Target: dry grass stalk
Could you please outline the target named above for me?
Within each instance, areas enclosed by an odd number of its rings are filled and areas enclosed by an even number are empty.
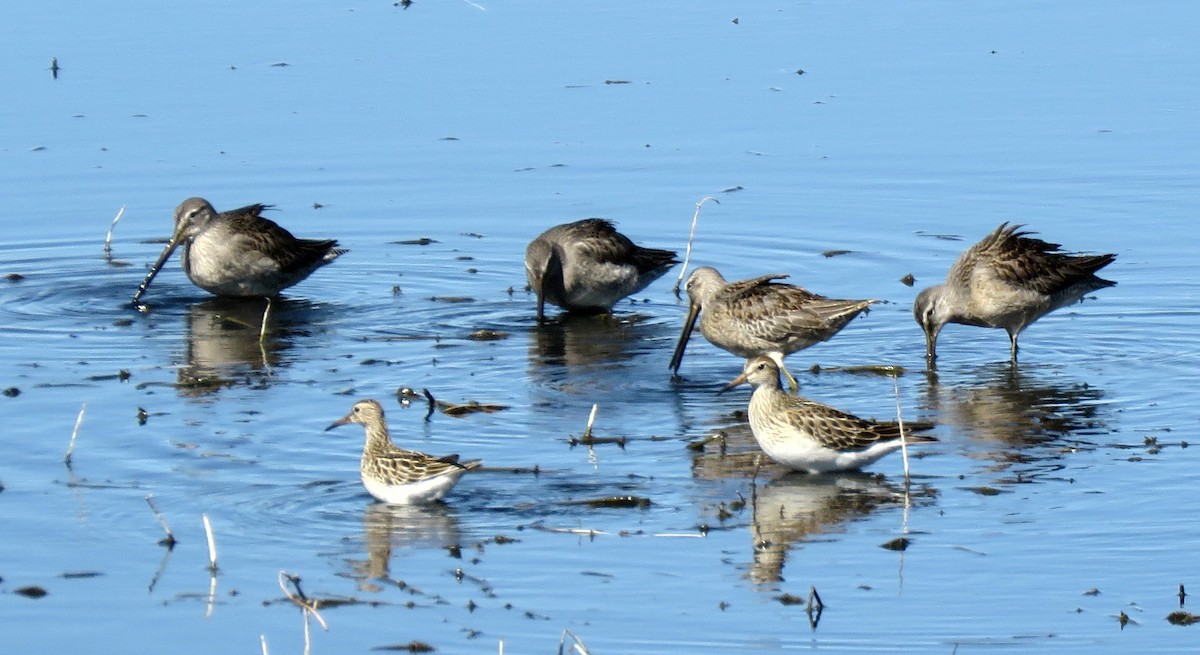
[[[305,653],[309,652],[310,637],[309,626],[309,615],[311,614],[326,632],[329,628],[327,624],[316,609],[316,601],[307,597],[300,588],[300,577],[281,570],[276,578],[285,596],[289,600],[302,609],[305,621]],[[294,594],[288,587],[289,581],[295,590]]]
[[[123,205],[119,210],[111,223],[106,235],[104,247],[105,256],[111,259],[111,241],[114,229],[117,223],[122,217],[126,207]]]
[[[598,409],[598,404],[593,404],[582,438],[584,441],[591,439],[593,425]]]
[[[177,542],[165,518],[155,504],[151,495],[146,495],[145,499],[165,533],[165,538],[158,543],[165,546],[169,549],[173,549]]]
[[[896,402],[897,418],[897,423],[901,436],[901,449],[905,482],[907,486],[910,478],[910,471],[908,454],[907,449],[907,435],[904,427],[898,385],[898,377],[893,377],[894,387],[894,393]]]
[[[64,462],[68,468],[70,468],[72,456],[80,426],[83,419],[87,404],[86,400],[82,405],[73,429],[69,445],[64,457]]]
[[[217,559],[217,555],[211,523],[207,514],[202,514],[202,519],[205,530],[210,561],[210,572],[214,574],[218,571]]]
[[[719,204],[719,200],[711,196],[706,196],[696,203],[695,210],[685,251],[685,256],[677,282],[673,288],[673,292],[678,296],[689,264],[695,232],[701,207],[705,202],[710,200]]]
[[[267,332],[267,328],[272,305],[272,299],[268,296],[266,299],[266,306],[263,315],[260,328],[259,342],[260,346],[265,342]]]
[[[573,651],[578,655],[591,655],[586,646],[578,636],[571,633],[569,629],[564,629],[561,637],[557,654],[562,655]],[[564,651],[568,636],[570,637],[572,643],[569,649]]]

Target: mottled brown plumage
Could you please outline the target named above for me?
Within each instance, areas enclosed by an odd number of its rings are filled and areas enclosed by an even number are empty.
[[[382,406],[375,400],[368,399],[357,402],[346,416],[327,427],[326,431],[348,423],[356,423],[364,426],[366,439],[360,463],[360,473],[364,485],[371,495],[384,502],[395,504],[431,502],[441,499],[455,484],[462,474],[481,465],[480,459],[460,463],[458,454],[435,457],[426,454],[397,447],[390,438]]]
[[[701,334],[712,344],[742,358],[769,355],[777,362],[795,389],[796,382],[782,365],[785,356],[831,338],[876,301],[830,299],[794,285],[776,282],[789,276],[778,274],[728,283],[715,268],[701,266],[691,273],[685,287],[690,300],[689,312],[670,364],[671,369],[677,372],[698,315]]]
[[[174,214],[175,225],[172,237],[133,297],[135,306],[154,278],[176,248],[182,246],[181,264],[189,279],[197,286],[215,295],[240,297],[257,296],[273,296],[304,279],[318,268],[331,262],[347,251],[337,247],[337,240],[298,239],[282,227],[260,214],[271,206],[257,204],[219,213],[204,198],[189,198],[178,206]]]
[[[614,228],[612,223],[604,219],[590,218],[553,227],[538,236],[527,247],[525,259],[528,284],[536,295],[538,321],[544,320],[544,304],[548,302],[572,312],[608,312],[616,302],[645,288],[664,274],[678,262],[675,252],[638,246]]]
[[[900,425],[895,422],[878,422],[861,418],[820,403],[784,392],[779,378],[780,369],[772,358],[763,356],[747,360],[742,374],[723,388],[722,393],[748,381],[754,388],[748,411],[751,427],[756,440],[766,454],[778,463],[794,470],[816,473],[857,469],[870,464],[902,446]],[[912,433],[928,431],[934,425],[928,422],[912,421],[904,423],[904,433],[909,444],[935,442],[937,438]]]
[[[1117,284],[1099,277],[1095,273],[1115,260],[1116,254],[1085,255],[1063,252],[1059,244],[1045,242],[1019,230],[1023,226],[1003,224],[964,252],[950,268],[945,283],[922,290],[914,302],[914,316],[925,332],[928,360],[932,363],[936,358],[936,343],[939,332],[948,323],[1006,329],[1010,339],[1010,355],[1013,362],[1017,359],[1019,334],[1028,326],[1044,315],[1079,300],[1087,293]]]

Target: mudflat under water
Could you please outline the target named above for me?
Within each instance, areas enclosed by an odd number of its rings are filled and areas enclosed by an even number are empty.
[[[345,653],[422,644],[455,653],[551,653],[567,629],[595,653],[812,650],[863,652],[1190,652],[1196,630],[1167,620],[1195,606],[1178,592],[1200,587],[1196,436],[1200,379],[1195,209],[1200,203],[1200,102],[1193,44],[1198,10],[1184,3],[781,3],[742,9],[718,2],[671,6],[467,2],[154,5],[120,3],[83,7],[45,3],[12,9],[0,40],[7,100],[0,109],[0,386],[4,428],[0,461],[0,628],[7,652],[185,652],[303,652],[303,619],[278,585],[280,570],[299,576],[304,593],[329,603],[311,637],[312,653]],[[678,269],[608,316],[536,324],[521,261],[526,242],[550,225],[589,216],[609,217],[641,244],[683,250],[696,202],[705,197],[692,259],[736,279],[778,272],[819,293],[884,301],[833,340],[788,358],[808,396],[869,417],[904,416],[936,421],[939,444],[916,451],[908,488],[895,455],[860,475],[802,476],[755,464],[756,447],[742,418],[749,392],[715,393],[741,363],[695,337],[675,381],[666,367],[687,308],[670,290]],[[918,290],[939,280],[961,250],[1005,220],[1019,222],[1072,250],[1118,253],[1105,274],[1119,284],[1037,323],[1023,335],[1021,364],[1010,367],[1004,333],[952,325],[943,332],[936,375],[927,374],[911,304]],[[126,305],[168,235],[174,205],[197,194],[223,209],[264,201],[297,236],[338,238],[351,252],[275,302],[265,341],[257,339],[263,304],[209,299],[171,262],[149,290],[147,315]],[[357,481],[360,429],[322,430],[361,397],[379,398],[401,445],[485,460],[439,507],[408,509],[375,504]],[[506,405],[505,411],[454,416],[397,400],[398,387],[427,388],[438,400]],[[171,551],[144,497],[151,496],[179,540]],[[212,577],[201,515],[211,519],[220,567]],[[574,445],[596,403],[595,446]],[[903,366],[898,382],[847,367]],[[805,609],[812,589],[826,605],[817,622]],[[84,403],[70,468],[62,459]],[[106,255],[103,238],[119,208],[125,208]],[[880,547],[901,536],[911,543],[903,552]]]

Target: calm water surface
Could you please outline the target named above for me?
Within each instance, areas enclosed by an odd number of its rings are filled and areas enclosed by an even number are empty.
[[[813,650],[855,652],[1191,652],[1196,629],[1168,624],[1180,585],[1200,590],[1196,439],[1200,377],[1195,211],[1200,202],[1200,97],[1194,43],[1197,10],[1184,3],[788,3],[757,6],[483,2],[352,3],[37,4],[13,9],[0,34],[6,100],[0,108],[0,299],[0,387],[5,429],[0,467],[0,630],[11,653],[246,652],[303,652],[303,619],[276,582],[281,569],[300,576],[307,595],[348,603],[322,611],[330,629],[312,634],[312,653],[349,653],[422,642],[449,653],[551,653],[567,629],[596,653]],[[741,363],[696,338],[675,381],[666,366],[687,307],[670,292],[677,270],[609,317],[536,324],[520,258],[526,242],[549,225],[588,216],[610,217],[642,244],[683,249],[695,202],[706,196],[693,257],[735,279],[779,271],[819,293],[884,301],[832,341],[790,358],[807,395],[865,416],[891,417],[897,410],[892,379],[836,370],[879,363],[905,367],[897,388],[905,417],[935,420],[940,443],[917,452],[907,495],[899,456],[862,475],[814,477],[755,467],[756,448],[741,415],[749,392],[714,394]],[[952,326],[943,333],[937,375],[924,374],[922,337],[909,308],[918,289],[938,281],[961,250],[1004,220],[1020,222],[1073,250],[1119,253],[1106,275],[1120,284],[1038,323],[1023,335],[1021,365],[1009,367],[1004,333]],[[276,302],[266,340],[258,344],[261,303],[216,301],[191,285],[173,261],[151,288],[146,316],[125,306],[169,231],[172,208],[194,194],[222,208],[273,202],[275,218],[302,237],[337,237],[351,252]],[[396,438],[411,448],[483,458],[490,470],[466,477],[441,507],[408,510],[375,504],[357,482],[360,429],[322,430],[363,396],[382,400]],[[439,400],[507,404],[506,412],[455,417],[398,403],[397,387],[428,388]],[[597,402],[596,435],[624,438],[624,445],[571,446]],[[152,496],[180,542],[169,552],[144,497]],[[648,499],[649,507],[593,507],[579,501],[624,495]],[[213,524],[220,570],[211,578],[201,514]],[[803,606],[812,588],[827,606],[814,628]],[[103,238],[118,208],[126,207],[106,259]],[[62,459],[85,402],[71,467]],[[901,535],[912,541],[904,553],[879,547]],[[687,448],[717,434],[726,447]]]

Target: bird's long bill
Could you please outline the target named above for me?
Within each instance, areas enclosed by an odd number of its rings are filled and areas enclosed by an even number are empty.
[[[333,429],[347,424],[351,422],[351,415],[346,416],[330,424],[324,431],[329,431]]]
[[[669,365],[670,370],[677,373],[679,368],[688,342],[690,338],[696,322],[701,306],[697,303],[691,303],[687,317],[680,337],[675,348],[672,358]]]
[[[722,394],[747,382],[749,372],[744,372],[740,375],[732,380],[718,391],[718,394]]]
[[[141,297],[145,293],[152,281],[177,247],[182,240],[181,235],[177,232],[171,239],[160,255],[142,283],[141,283],[133,297],[132,304],[137,306]]]
[[[932,365],[936,360],[936,343],[938,336],[938,330],[925,330],[926,346],[926,359],[928,364]]]

